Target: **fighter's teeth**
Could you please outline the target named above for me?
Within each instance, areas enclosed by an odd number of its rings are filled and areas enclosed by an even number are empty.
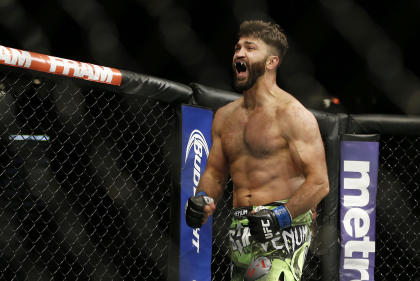
[[[245,72],[246,70],[246,64],[243,62],[236,62],[235,66],[238,72]]]

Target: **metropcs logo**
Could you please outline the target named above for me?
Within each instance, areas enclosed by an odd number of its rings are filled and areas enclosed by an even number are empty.
[[[370,184],[370,161],[344,161],[343,166],[345,172],[356,173],[360,176],[356,178],[348,178],[344,177],[343,185],[345,190],[356,190],[360,195],[344,195],[343,204],[346,209],[342,223],[345,231],[349,235],[351,240],[347,241],[344,246],[344,256],[343,269],[348,270],[358,271],[360,275],[360,280],[371,280],[368,272],[369,266],[369,253],[375,253],[375,237],[371,237],[373,241],[370,240],[369,233],[371,224],[371,220],[369,214],[369,204],[371,200],[375,200],[375,198],[371,198],[368,188]]]
[[[193,194],[195,194],[198,185],[200,180],[201,174],[202,165],[203,150],[207,158],[209,154],[209,149],[208,145],[204,136],[200,130],[195,129],[190,134],[186,149],[185,158],[185,163],[186,163],[191,150],[193,149],[194,153],[193,178]],[[195,228],[197,229],[193,229],[193,234],[194,238],[192,240],[192,244],[196,249],[198,255],[199,251],[199,228]]]

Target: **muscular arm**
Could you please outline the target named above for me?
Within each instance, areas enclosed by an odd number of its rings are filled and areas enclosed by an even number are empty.
[[[292,217],[295,217],[315,207],[329,192],[329,185],[324,148],[316,119],[310,112],[303,108],[298,107],[290,110],[290,121],[287,130],[287,137],[293,161],[301,167],[305,177],[305,181],[289,200],[286,205]]]
[[[228,165],[227,160],[223,151],[221,141],[221,129],[223,118],[223,108],[216,112],[213,122],[212,129],[212,148],[211,148],[206,168],[202,176],[201,176],[197,191],[202,191],[206,192],[208,196],[212,197],[215,201],[217,203],[223,195],[223,191],[225,183],[227,179],[228,173]]]

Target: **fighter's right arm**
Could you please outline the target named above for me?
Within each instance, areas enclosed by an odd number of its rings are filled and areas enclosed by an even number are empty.
[[[223,116],[225,115],[224,108],[220,108],[216,113],[213,121],[212,128],[212,146],[209,155],[206,168],[203,174],[200,179],[199,186],[198,184],[197,192],[201,191],[205,192],[208,196],[213,198],[217,204],[223,194],[224,186],[228,176],[228,162],[225,154],[222,147],[221,134],[224,118]]]
[[[208,217],[212,215],[216,208],[214,200],[217,202],[222,197],[223,193],[224,185],[227,179],[228,173],[228,163],[222,148],[221,137],[221,128],[223,124],[222,112],[220,110],[216,112],[213,122],[212,129],[212,146],[207,163],[206,169],[200,179],[198,187],[194,196],[190,197],[186,205],[185,214],[187,223],[190,227],[195,228],[199,227],[207,221]]]

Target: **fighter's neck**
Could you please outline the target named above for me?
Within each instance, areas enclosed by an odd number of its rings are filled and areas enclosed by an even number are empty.
[[[250,89],[243,92],[244,101],[244,105],[246,109],[250,110],[267,105],[272,103],[272,100],[279,91],[279,87],[277,85],[275,81],[266,79],[262,75]]]

